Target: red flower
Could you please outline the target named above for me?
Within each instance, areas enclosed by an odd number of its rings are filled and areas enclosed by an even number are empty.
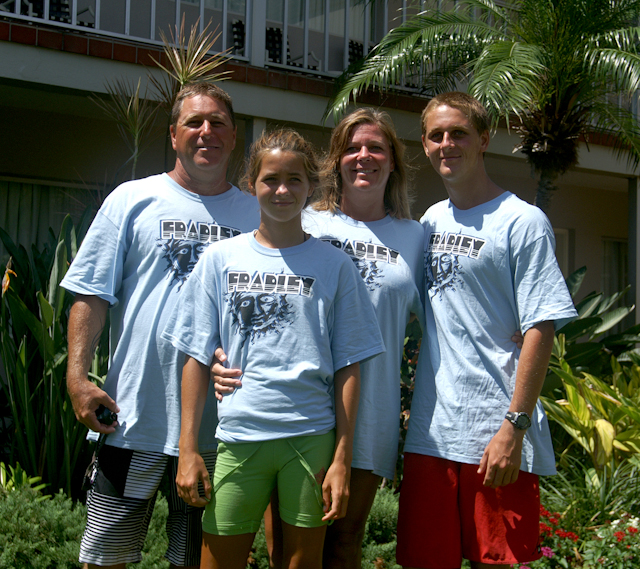
[[[543,522],[540,522],[540,531],[541,535],[548,534],[546,535],[551,535],[552,533],[552,528]]]
[[[555,531],[556,535],[562,538],[567,538],[573,540],[571,541],[577,542],[579,538],[579,536],[573,532],[567,531],[561,530],[563,529],[559,529]]]
[[[554,517],[549,517],[549,522],[553,525],[557,525],[558,523],[558,519]]]
[[[627,530],[630,534],[634,534],[638,533],[638,529],[632,526],[631,526],[627,528]]]
[[[549,517],[550,515],[550,513],[543,507],[545,506],[540,505],[540,515],[545,517]]]
[[[617,539],[618,542],[622,542],[625,538],[626,536],[625,532],[621,531],[618,531],[613,534]]]

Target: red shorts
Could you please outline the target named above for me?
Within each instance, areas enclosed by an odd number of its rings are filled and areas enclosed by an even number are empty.
[[[463,557],[472,561],[490,564],[512,564],[532,561],[540,558],[539,533],[539,488],[537,475],[521,471],[515,483],[495,489],[483,486],[484,475],[477,474],[478,466],[407,452],[405,458],[398,524],[397,562],[406,567],[432,569],[448,569],[459,568]]]

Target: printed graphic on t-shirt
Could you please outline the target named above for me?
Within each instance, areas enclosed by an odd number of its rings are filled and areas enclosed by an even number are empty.
[[[161,220],[160,225],[161,236],[158,240],[158,246],[163,250],[163,257],[167,262],[167,270],[171,276],[171,284],[175,281],[179,281],[178,290],[183,285],[200,257],[210,243],[218,241],[239,235],[241,231],[233,228],[206,222],[199,222],[170,219],[171,220]]]
[[[382,263],[397,265],[400,253],[386,246],[363,241],[346,239],[340,240],[333,236],[322,236],[319,240],[329,243],[348,254],[351,258],[356,266],[365,284],[370,291],[381,286],[380,280],[385,276],[382,268],[377,264]]]
[[[276,333],[294,322],[295,312],[287,298],[288,295],[311,296],[315,278],[283,273],[264,273],[256,272],[252,274],[244,271],[229,271],[226,278],[227,286],[226,298],[232,317],[232,323],[236,333],[240,334],[242,338],[241,347],[249,340],[252,344],[257,339],[268,334]]]
[[[462,266],[459,260],[460,256],[476,259],[480,257],[480,253],[486,242],[484,239],[459,233],[434,233],[430,235],[425,254],[425,274],[430,297],[434,298],[439,295],[441,299],[446,291],[455,291],[456,287],[463,286],[463,281],[461,277],[463,273]]]

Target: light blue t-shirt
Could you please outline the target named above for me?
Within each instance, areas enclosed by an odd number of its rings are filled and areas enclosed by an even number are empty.
[[[177,455],[180,427],[180,381],[184,355],[159,336],[171,309],[181,295],[188,276],[202,253],[210,244],[253,229],[259,225],[259,209],[256,200],[234,187],[218,196],[201,196],[184,189],[165,174],[122,184],[109,195],[100,209],[75,259],[61,285],[73,293],[98,296],[110,302],[110,362],[104,389],[120,406],[117,431],[109,435],[107,444],[123,448]],[[215,412],[209,414],[209,429],[203,428],[200,442],[202,451],[217,447],[212,432],[215,422]],[[215,410],[213,394],[208,405]],[[94,440],[97,433],[89,433]]]
[[[436,204],[427,211],[421,221],[425,229],[425,269],[427,342],[423,342],[417,373],[405,451],[441,457],[461,463],[478,464],[486,446],[502,425],[514,391],[519,351],[510,338],[516,329],[524,332],[538,323],[549,320],[561,325],[577,315],[555,257],[553,232],[550,223],[542,211],[507,191],[494,199],[469,210],[459,210],[448,200]],[[555,473],[555,461],[547,420],[539,401],[523,443],[521,470],[543,475]]]
[[[242,386],[223,398],[218,407],[217,438],[224,442],[247,442],[325,433],[335,427],[335,414],[333,408],[333,376],[337,370],[382,352],[384,347],[374,312],[365,287],[350,259],[338,250],[311,237],[300,245],[283,249],[272,249],[260,245],[250,233],[211,246],[201,258],[171,314],[162,335],[175,346],[203,364],[209,365],[216,347],[221,345],[228,357],[229,367],[243,369]]]
[[[422,323],[423,311],[421,297],[423,278],[423,228],[417,221],[401,220],[389,216],[373,222],[362,222],[354,220],[343,213],[316,212],[310,208],[303,213],[303,225],[306,231],[344,251],[350,256],[365,283],[374,307],[386,349],[384,353],[360,362],[362,380],[359,408],[354,441],[352,466],[392,479],[394,475],[399,443],[400,389],[400,374],[406,326],[411,313],[416,314]]]

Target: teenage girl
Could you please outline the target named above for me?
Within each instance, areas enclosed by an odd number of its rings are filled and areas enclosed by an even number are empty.
[[[320,182],[315,154],[309,144],[293,130],[280,130],[263,136],[252,148],[243,185],[258,199],[262,218],[257,231],[217,243],[206,250],[184,288],[163,335],[188,355],[183,370],[180,454],[177,482],[179,494],[190,505],[201,505],[210,498],[203,520],[202,568],[243,569],[272,490],[278,488],[280,515],[283,521],[283,567],[320,568],[326,523],[346,515],[353,440],[359,392],[359,362],[385,350],[367,290],[353,262],[343,252],[304,233],[300,214]],[[209,366],[216,346],[224,348],[230,366],[244,370],[241,387],[219,402],[218,456],[211,490],[205,466],[196,448],[204,401],[210,380]],[[198,496],[197,482],[204,484],[205,498]]]

